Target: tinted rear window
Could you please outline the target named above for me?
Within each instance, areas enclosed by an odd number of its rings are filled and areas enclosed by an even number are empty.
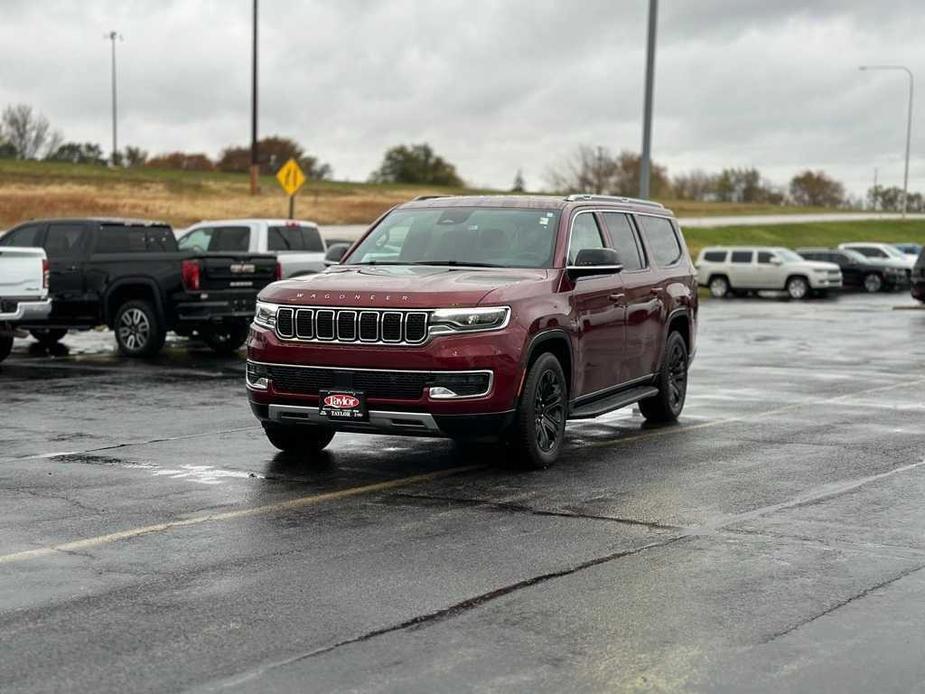
[[[751,263],[753,255],[753,251],[733,251],[731,255],[731,263]]]
[[[34,247],[38,246],[38,241],[43,225],[35,224],[29,224],[10,231],[0,237],[0,245],[20,247]]]
[[[169,227],[147,227],[116,225],[104,225],[99,228],[96,246],[96,253],[170,252],[176,250],[176,243],[172,231]]]
[[[703,256],[703,260],[709,262],[724,262],[727,255],[726,251],[706,251]]]
[[[682,257],[682,250],[678,238],[670,221],[666,218],[637,215],[636,220],[640,228],[650,250],[652,259],[657,266],[668,266],[677,262]]]
[[[298,226],[273,226],[269,228],[268,251],[291,251],[324,252],[324,246],[318,229],[314,227]]]

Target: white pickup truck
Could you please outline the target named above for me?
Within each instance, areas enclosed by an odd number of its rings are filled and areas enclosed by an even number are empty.
[[[234,219],[200,222],[179,233],[178,244],[181,250],[265,253],[276,254],[282,279],[320,272],[326,267],[325,262],[326,245],[316,224],[306,221],[279,219]]]
[[[48,264],[45,250],[41,248],[0,247],[0,362],[8,356],[12,348],[15,323],[45,319],[51,309],[51,301],[48,297]]]

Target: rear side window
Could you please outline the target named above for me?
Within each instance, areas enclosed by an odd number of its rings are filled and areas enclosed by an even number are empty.
[[[82,247],[83,241],[86,237],[86,227],[80,223],[54,223],[49,225],[44,243],[44,247],[49,258],[62,258],[75,257],[79,255]]]
[[[20,247],[35,247],[39,245],[39,237],[44,225],[37,224],[28,224],[8,232],[0,238],[0,245]]]
[[[96,247],[96,253],[121,253],[142,252],[146,251],[146,230],[140,227],[135,228],[116,226],[103,226],[99,229]]]
[[[181,250],[188,250],[207,251],[214,231],[212,228],[198,228],[186,234],[178,241],[178,245]]]
[[[676,263],[682,257],[682,250],[678,238],[670,221],[665,218],[639,215],[635,217],[650,251],[652,260],[656,265],[664,267]]]
[[[746,264],[752,262],[753,255],[753,251],[733,251],[731,255],[731,262],[734,263]]]
[[[249,249],[250,231],[249,227],[219,227],[215,229],[208,247],[207,251],[228,252],[245,252]]]
[[[883,258],[888,257],[884,251],[880,249],[869,247],[859,247],[854,249],[861,253],[866,257],[873,258]]]
[[[602,215],[608,229],[611,241],[611,246],[617,253],[620,262],[626,271],[640,270],[644,267],[643,256],[633,228],[626,214],[606,212]]]
[[[324,246],[318,229],[314,227],[300,226],[274,226],[269,228],[268,247],[269,251],[291,251],[324,252]]]
[[[765,251],[758,251],[758,263],[765,264],[770,264],[775,254]]]
[[[604,248],[604,243],[597,223],[592,213],[585,213],[577,215],[574,220],[570,242],[568,264],[573,266],[580,250]]]
[[[714,262],[721,263],[726,261],[727,251],[706,251],[703,255],[703,260],[707,262]]]

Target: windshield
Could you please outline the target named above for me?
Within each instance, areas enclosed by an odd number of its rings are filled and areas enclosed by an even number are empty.
[[[775,251],[776,255],[786,262],[803,262],[804,258],[799,255],[793,251],[785,248],[776,248]]]
[[[884,246],[883,249],[887,254],[895,258],[904,258],[904,254],[893,246]]]
[[[348,264],[405,264],[540,268],[551,267],[560,212],[554,210],[453,207],[397,210],[389,214],[350,255],[344,262]]]

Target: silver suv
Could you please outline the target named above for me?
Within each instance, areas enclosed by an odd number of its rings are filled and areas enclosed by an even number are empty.
[[[708,287],[713,298],[721,298],[731,294],[742,295],[761,290],[784,291],[793,299],[803,299],[814,293],[821,294],[842,287],[843,281],[841,269],[833,263],[806,260],[790,249],[779,247],[760,247],[729,246],[725,247],[709,247],[702,250],[696,263],[699,286]]]

